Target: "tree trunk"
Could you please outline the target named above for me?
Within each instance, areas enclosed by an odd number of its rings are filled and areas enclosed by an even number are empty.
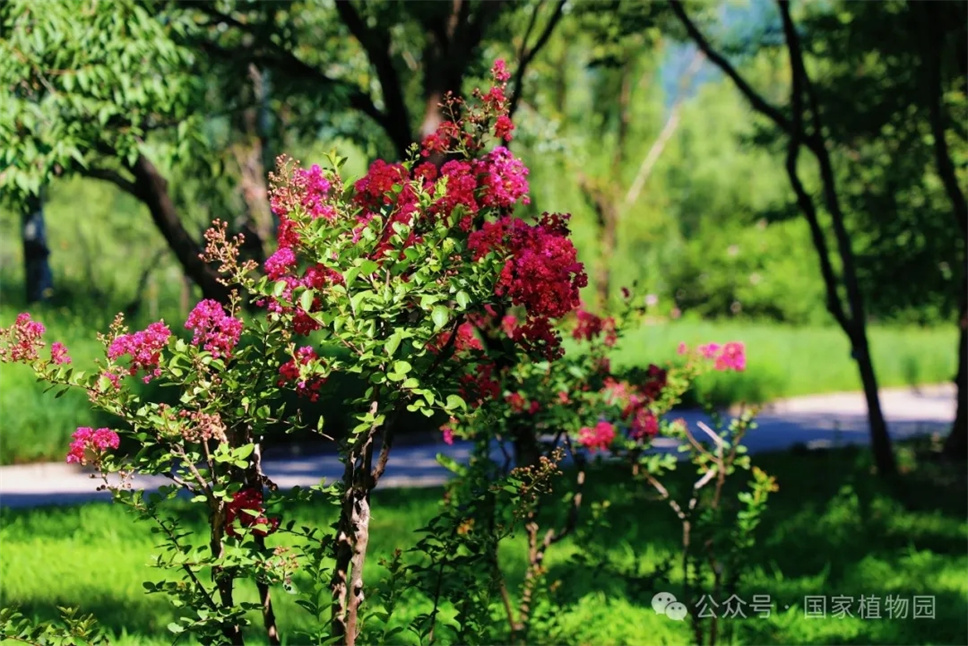
[[[966,366],[968,351],[968,296],[966,292],[968,288],[968,278],[962,283],[961,302],[961,310],[959,320],[959,329],[958,371],[954,380],[957,388],[957,408],[956,417],[951,430],[944,444],[943,453],[946,457],[961,460],[968,460],[968,404],[965,400],[968,395],[968,370]]]
[[[865,327],[861,323],[855,332],[856,338],[852,339],[854,357],[858,366],[868,410],[868,418],[873,455],[878,471],[881,475],[893,475],[896,471],[896,462],[894,456],[885,418],[880,404],[878,386],[876,376],[870,355],[869,347]]]
[[[26,303],[41,302],[47,300],[53,292],[53,281],[48,259],[50,252],[47,242],[42,198],[38,196],[31,196],[23,207],[22,216],[22,236],[24,255]]]
[[[135,163],[129,169],[134,176],[134,189],[136,194],[148,207],[153,220],[177,258],[185,273],[200,287],[205,298],[217,300],[223,302],[227,301],[229,289],[218,281],[218,273],[200,258],[201,248],[184,227],[168,192],[168,183],[153,164],[145,156],[139,156]]]
[[[236,220],[236,229],[245,234],[244,253],[261,264],[271,251],[270,247],[275,227],[274,217],[271,211],[268,190],[268,171],[274,163],[269,143],[271,112],[269,105],[269,85],[267,77],[268,72],[260,69],[254,63],[249,65],[249,74],[252,85],[253,100],[257,107],[251,107],[242,112],[242,141],[231,149],[239,167],[241,192],[245,208],[244,213]]]
[[[537,439],[534,428],[529,426],[520,426],[513,431],[514,467],[529,467],[537,465],[542,454],[541,448]]]
[[[964,9],[963,5],[919,2],[908,4],[916,19],[915,23],[919,29],[923,67],[922,80],[932,136],[935,162],[951,205],[957,233],[962,238],[963,250],[968,248],[968,205],[957,176],[947,143],[946,136],[950,120],[943,101],[944,89],[942,51],[946,35],[946,25],[964,25]],[[963,460],[968,456],[968,412],[965,400],[968,395],[966,360],[966,327],[968,323],[968,276],[963,275],[958,296],[959,305],[958,322],[959,329],[958,368],[954,381],[956,385],[957,409],[955,420],[942,451],[946,457]],[[966,70],[963,42],[960,38],[961,45],[955,58],[958,75],[963,76]],[[959,260],[961,272],[967,271],[963,257]],[[955,10],[949,17],[943,14],[944,9]]]
[[[611,269],[616,243],[618,218],[613,204],[609,202],[604,208],[600,210],[601,237],[599,248],[600,255],[596,275],[596,287],[600,309],[604,312],[608,310],[609,301],[611,290]]]
[[[858,366],[867,404],[872,449],[878,473],[883,476],[894,475],[897,469],[886,424],[880,404],[876,376],[871,358],[866,331],[866,318],[863,297],[857,278],[854,253],[841,207],[823,128],[820,106],[804,63],[798,35],[789,12],[789,1],[779,0],[792,77],[791,105],[792,117],[788,130],[790,137],[787,158],[787,171],[799,205],[810,225],[814,244],[817,249],[828,294],[828,308],[851,341],[853,357]],[[818,163],[822,185],[823,202],[830,216],[841,263],[841,282],[845,288],[847,303],[846,312],[841,303],[834,272],[830,264],[828,248],[811,198],[804,189],[797,174],[797,156],[801,145],[807,144],[808,140]],[[809,134],[803,121],[805,106],[809,106],[812,130]]]

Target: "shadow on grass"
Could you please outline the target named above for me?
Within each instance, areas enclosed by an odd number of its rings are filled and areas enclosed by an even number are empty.
[[[968,643],[968,572],[966,508],[968,478],[961,467],[922,460],[914,471],[892,480],[874,476],[867,451],[855,449],[833,451],[758,455],[756,463],[779,479],[780,491],[772,496],[770,506],[757,533],[757,543],[738,596],[749,601],[754,594],[770,594],[774,614],[768,619],[727,620],[738,643]],[[590,538],[592,551],[608,550],[621,565],[617,571],[561,560],[549,568],[549,579],[561,581],[558,598],[563,614],[591,595],[600,594],[606,599],[621,598],[651,614],[651,596],[660,591],[680,592],[682,579],[679,565],[681,526],[666,504],[643,490],[612,496],[608,530]],[[853,617],[807,619],[803,611],[804,596],[851,597]],[[885,608],[881,620],[856,616],[860,597],[877,597],[883,603],[888,595],[908,599],[908,619],[890,619]],[[599,481],[585,500],[601,500],[618,476],[605,470],[589,477]],[[914,595],[932,598],[934,618],[913,619],[910,606]],[[672,490],[682,491],[692,484],[682,473],[672,478]]]

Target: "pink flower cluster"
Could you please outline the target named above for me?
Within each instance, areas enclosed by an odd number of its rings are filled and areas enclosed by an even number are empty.
[[[442,440],[445,444],[449,445],[453,445],[454,441],[454,432],[453,427],[456,423],[456,419],[451,418],[450,422],[441,426],[440,429],[442,436]]]
[[[59,342],[53,342],[51,345],[51,361],[55,364],[70,364],[72,360],[67,351],[66,346]]]
[[[239,491],[234,495],[232,501],[226,505],[226,533],[235,537],[240,536],[233,525],[237,519],[243,528],[250,528],[258,526],[264,526],[251,531],[254,535],[263,537],[276,531],[280,522],[278,518],[267,518],[265,512],[263,494],[261,490],[253,488],[247,488]]]
[[[745,371],[746,366],[745,345],[741,342],[729,342],[724,345],[713,343],[701,345],[696,348],[698,355],[705,359],[714,361],[714,369],[718,371],[727,371],[732,370],[738,372]],[[690,352],[689,347],[684,343],[680,343],[678,349],[679,355],[685,355]]]
[[[336,220],[336,211],[332,205],[327,204],[331,184],[323,175],[321,168],[317,165],[313,165],[309,170],[301,169],[296,171],[298,181],[304,185],[301,197],[301,204],[313,220],[322,217],[330,221]]]
[[[161,374],[159,366],[162,348],[166,346],[171,335],[171,331],[162,320],[149,325],[145,330],[130,334],[122,334],[115,338],[108,347],[107,356],[113,361],[125,355],[130,355],[129,375],[134,375],[140,370],[144,370],[146,374],[143,379],[146,384],[153,378]]]
[[[635,441],[653,437],[659,432],[659,420],[648,406],[661,397],[663,390],[667,384],[667,371],[651,363],[648,369],[644,381],[634,387],[626,381],[617,381],[610,377],[605,379],[602,392],[607,404],[621,407],[621,418],[629,423],[629,437]]]
[[[45,327],[40,322],[32,320],[29,313],[24,312],[18,315],[14,324],[10,328],[0,329],[0,360],[7,362],[27,362],[37,360],[39,351],[46,345],[41,338],[45,331]]]
[[[600,421],[593,427],[584,427],[579,430],[578,442],[583,446],[593,451],[603,450],[607,450],[615,438],[616,433],[613,425],[606,421]]]
[[[311,373],[319,357],[311,346],[305,346],[298,349],[294,358],[280,366],[279,372],[280,378],[276,384],[280,386],[285,386],[291,383],[295,383],[295,390],[299,396],[307,397],[310,401],[314,402],[318,400],[320,391],[327,378],[311,374],[304,378],[302,374],[304,366]]]
[[[107,428],[101,428],[94,430],[88,427],[81,427],[74,431],[66,460],[67,463],[86,464],[86,451],[98,454],[110,448],[117,449],[120,442],[118,434]]]
[[[271,192],[270,203],[273,212],[280,217],[280,237],[295,236],[296,240],[289,240],[290,243],[298,241],[298,237],[289,226],[283,234],[283,222],[292,225],[287,216],[299,206],[313,219],[321,217],[331,221],[337,216],[334,206],[328,203],[332,186],[318,165],[314,165],[309,169],[296,168],[286,183],[274,186]]]
[[[519,199],[525,204],[529,204],[530,200],[527,195],[529,188],[527,178],[529,171],[522,161],[514,157],[508,149],[499,145],[474,166],[481,177],[480,186],[483,191],[481,198],[481,206],[499,208],[513,208]]]
[[[242,329],[242,321],[229,315],[224,309],[221,304],[214,300],[208,299],[199,302],[190,314],[184,327],[194,331],[193,345],[202,346],[204,350],[211,352],[214,357],[230,358],[232,350],[238,342]]]

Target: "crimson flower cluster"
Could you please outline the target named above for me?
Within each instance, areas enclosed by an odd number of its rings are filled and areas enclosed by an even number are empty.
[[[476,259],[494,251],[508,256],[496,288],[497,295],[508,297],[512,304],[523,308],[525,316],[523,321],[504,319],[503,323],[510,332],[511,338],[528,348],[541,348],[550,359],[560,356],[560,335],[552,328],[552,321],[573,311],[580,304],[579,291],[589,282],[583,266],[577,259],[577,251],[569,238],[566,215],[545,213],[534,226],[519,219],[505,217],[484,226],[470,235],[468,245]]]
[[[85,464],[87,451],[98,455],[108,449],[117,449],[120,442],[118,434],[107,428],[101,428],[94,430],[88,427],[80,427],[73,434],[66,461],[70,463]]]
[[[254,528],[251,533],[263,537],[276,531],[280,522],[278,518],[266,518],[263,502],[263,492],[256,488],[246,488],[237,492],[226,506],[226,533],[235,537],[240,536],[235,527],[235,521],[238,520],[240,525],[245,528]]]
[[[193,345],[200,346],[205,350],[210,352],[215,358],[230,358],[233,349],[238,342],[243,326],[242,321],[228,314],[224,309],[221,304],[214,300],[208,299],[199,302],[189,315],[184,328],[194,331]]]
[[[492,132],[494,136],[506,142],[511,142],[514,125],[509,115],[509,102],[507,96],[507,83],[511,79],[504,60],[499,59],[492,65],[491,74],[494,84],[485,92],[475,88],[472,95],[481,103],[477,110],[466,111],[463,118],[452,117],[452,119],[443,121],[437,129],[423,140],[421,150],[422,156],[441,155],[460,150],[476,152],[480,147],[478,132]],[[449,93],[444,100],[444,112],[455,115],[461,112],[462,100]]]
[[[526,411],[532,416],[540,410],[540,403],[536,400],[528,401],[523,395],[518,392],[511,392],[504,399],[513,413],[522,413]]]
[[[593,341],[604,334],[603,342],[606,347],[613,347],[616,343],[618,338],[615,319],[611,316],[602,318],[581,308],[576,311],[576,324],[572,334],[574,339],[581,341]]]
[[[306,397],[313,402],[318,400],[320,391],[326,380],[325,378],[313,373],[312,369],[318,361],[319,357],[311,346],[304,346],[297,350],[294,358],[283,364],[279,370],[280,378],[276,385],[283,386],[290,382],[295,384],[295,388],[298,395]],[[308,368],[309,376],[303,377],[303,367]]]

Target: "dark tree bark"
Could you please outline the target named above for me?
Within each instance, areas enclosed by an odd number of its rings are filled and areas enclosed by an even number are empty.
[[[152,219],[181,265],[185,275],[199,286],[205,298],[227,303],[229,289],[220,283],[218,273],[201,259],[202,248],[183,226],[168,190],[168,182],[148,158],[140,154],[135,162],[126,169],[133,175],[133,180],[112,169],[88,168],[82,172],[85,176],[108,181],[142,201],[148,208]]]
[[[820,108],[804,64],[798,35],[789,13],[789,3],[781,0],[779,4],[792,74],[792,120],[770,104],[748,84],[723,55],[714,49],[687,15],[681,1],[670,0],[671,8],[691,38],[709,59],[729,77],[755,110],[768,117],[778,127],[790,136],[787,161],[787,170],[799,206],[810,226],[813,242],[817,250],[828,297],[827,307],[850,341],[853,357],[858,367],[867,405],[872,449],[878,472],[882,475],[896,474],[896,464],[886,423],[880,404],[877,381],[868,343],[864,302],[857,278],[854,254],[840,203],[824,132]],[[801,146],[809,149],[816,159],[820,170],[823,204],[831,219],[841,270],[839,279],[834,270],[825,236],[821,228],[813,200],[804,190],[797,173],[797,156]],[[840,286],[846,294],[846,307],[840,296]],[[804,114],[808,109],[810,117],[809,125],[804,120]]]
[[[232,147],[231,151],[239,168],[239,185],[245,207],[243,214],[236,220],[236,229],[245,234],[244,253],[261,264],[270,253],[276,224],[270,208],[268,180],[268,171],[274,167],[274,157],[271,149],[270,134],[272,115],[270,104],[270,88],[268,73],[251,62],[247,71],[251,82],[252,106],[242,111],[240,129],[242,140]]]
[[[955,378],[958,399],[956,417],[951,430],[943,446],[943,452],[946,457],[962,460],[968,459],[968,405],[964,400],[968,395],[968,369],[966,369],[966,363],[968,352],[968,310],[966,310],[965,297],[964,293],[968,286],[964,281],[962,287],[962,307],[960,315],[960,319],[958,371]]]
[[[201,259],[202,248],[183,226],[168,190],[168,182],[148,159],[141,154],[130,169],[134,177],[135,194],[148,206],[152,219],[174,253],[184,271],[201,289],[205,298],[213,299],[224,302],[228,300],[228,289],[218,281],[218,273]]]
[[[53,279],[48,259],[50,252],[47,242],[42,196],[31,196],[23,206],[21,227],[24,257],[25,281],[25,295],[27,303],[40,302],[47,300],[53,292]]]
[[[936,167],[952,207],[956,230],[962,241],[962,252],[968,251],[968,204],[957,177],[946,139],[950,121],[943,104],[943,60],[942,51],[946,43],[946,30],[953,24],[963,27],[965,23],[964,4],[913,2],[908,6],[916,18],[924,72],[921,77],[928,111]],[[942,449],[946,457],[963,460],[968,459],[968,396],[968,369],[966,365],[968,349],[968,275],[964,256],[958,261],[964,277],[959,286],[959,308],[957,324],[959,328],[958,367],[954,381],[957,392],[957,409],[955,421]],[[968,63],[963,38],[958,34],[959,49],[956,54],[957,73],[964,77]],[[945,9],[953,10],[954,15],[944,16]]]

